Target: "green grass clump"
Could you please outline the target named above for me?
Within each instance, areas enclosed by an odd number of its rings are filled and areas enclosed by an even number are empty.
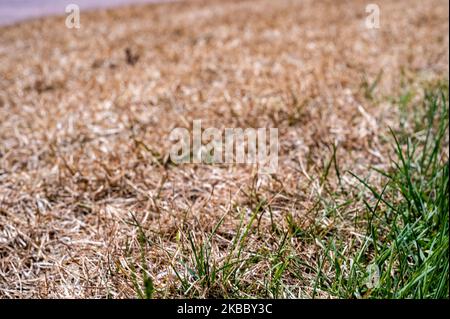
[[[383,189],[378,189],[355,175],[372,196],[364,201],[367,211],[367,231],[362,245],[354,249],[354,243],[349,244],[332,239],[328,240],[321,262],[332,268],[333,278],[327,278],[322,271],[318,276],[316,286],[331,292],[335,297],[348,298],[360,297],[367,298],[449,298],[449,196],[448,187],[449,177],[448,154],[448,91],[439,90],[427,93],[424,102],[424,115],[421,125],[416,125],[413,134],[391,131],[394,139],[395,157],[391,171],[377,171],[388,180]],[[352,250],[357,252],[349,254]]]

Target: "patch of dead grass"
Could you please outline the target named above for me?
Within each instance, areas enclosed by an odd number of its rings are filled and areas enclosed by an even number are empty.
[[[387,128],[398,126],[398,108],[390,101],[405,87],[417,88],[415,96],[419,100],[421,83],[445,77],[448,72],[448,4],[444,1],[378,1],[382,13],[380,30],[371,32],[364,28],[365,1],[282,1],[199,1],[131,7],[82,14],[82,29],[74,31],[64,28],[64,18],[53,17],[0,28],[0,296],[12,298],[42,297],[113,298],[135,297],[136,293],[131,280],[132,269],[139,269],[140,248],[131,213],[145,230],[151,244],[145,247],[148,269],[160,297],[179,297],[181,289],[173,269],[183,270],[191,253],[186,238],[188,231],[205,240],[222,215],[226,215],[211,253],[219,263],[224,260],[242,216],[247,223],[256,206],[263,200],[265,204],[250,232],[245,253],[249,256],[260,249],[276,251],[279,238],[273,228],[288,229],[287,215],[301,229],[320,235],[338,232],[351,235],[355,230],[351,221],[363,209],[358,202],[337,210],[337,218],[330,218],[320,203],[322,195],[343,189],[352,197],[355,181],[346,171],[365,175],[369,166],[384,167],[388,165]],[[279,170],[274,176],[258,176],[250,166],[165,165],[170,145],[168,135],[173,127],[189,127],[193,119],[202,119],[204,127],[278,127],[280,138]],[[241,277],[242,296],[267,294],[262,287],[271,262],[264,260],[251,264]],[[292,272],[283,277],[283,283],[299,293],[289,297],[311,297],[314,274],[306,267],[292,263]],[[316,242],[307,238],[293,238],[290,246],[300,259],[315,265]],[[233,295],[229,287],[193,287],[191,295],[210,297]],[[336,156],[342,179],[338,184],[335,168],[325,178],[324,173],[333,153],[333,145],[337,147]],[[364,83],[374,82],[381,70],[382,75],[369,100]]]

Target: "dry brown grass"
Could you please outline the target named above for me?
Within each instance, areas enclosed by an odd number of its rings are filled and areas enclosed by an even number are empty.
[[[132,284],[133,268],[141,268],[138,229],[133,222],[133,214],[145,231],[150,243],[145,248],[146,265],[160,297],[180,296],[180,284],[172,268],[184,272],[183,256],[188,257],[187,233],[191,232],[199,239],[205,237],[221,217],[226,215],[213,244],[213,257],[220,265],[236,233],[241,214],[246,221],[261,201],[259,225],[251,228],[244,255],[259,249],[276,250],[279,241],[272,229],[272,219],[280,230],[287,227],[286,216],[290,215],[300,228],[319,227],[319,232],[334,232],[350,236],[356,233],[350,220],[362,209],[358,202],[339,211],[335,220],[328,219],[317,197],[343,187],[354,198],[359,190],[347,170],[366,176],[369,166],[386,167],[390,150],[386,145],[388,126],[398,126],[399,110],[391,101],[406,88],[420,91],[422,85],[448,76],[448,4],[444,1],[377,1],[381,8],[381,29],[369,31],[364,26],[366,1],[283,1],[197,1],[132,7],[81,14],[81,30],[66,30],[63,18],[53,17],[0,28],[0,296],[13,298],[94,297],[134,297],[136,292]],[[172,165],[166,161],[170,145],[168,134],[175,127],[189,127],[193,119],[202,119],[204,127],[278,127],[281,143],[278,174],[260,177],[251,166]],[[262,260],[253,264],[240,278],[242,295],[263,295],[264,280],[271,262]],[[295,287],[296,297],[311,297],[314,278],[306,269],[298,269],[304,271],[302,280],[290,273],[283,277],[283,284]],[[303,260],[315,266],[316,242],[290,237],[290,248]],[[186,296],[216,297],[234,295],[227,286],[201,287],[194,286]],[[333,145],[337,146],[338,165],[342,173],[341,187],[336,183],[336,172],[331,168],[327,184],[321,178],[332,153]],[[364,88],[365,82],[372,83],[381,71],[383,76],[370,97]],[[130,54],[139,58],[130,64]]]

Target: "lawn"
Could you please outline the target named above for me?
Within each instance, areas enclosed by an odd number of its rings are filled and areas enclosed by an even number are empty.
[[[449,298],[449,83],[449,21],[447,1],[379,1],[380,28],[366,28],[366,1],[320,1],[212,0],[139,5],[80,13],[80,29],[67,29],[64,16],[47,17],[0,28],[0,298]],[[278,167],[275,172],[262,173],[252,164],[175,163],[170,156],[172,129],[181,127],[192,133],[194,120],[202,120],[202,128],[278,128]]]

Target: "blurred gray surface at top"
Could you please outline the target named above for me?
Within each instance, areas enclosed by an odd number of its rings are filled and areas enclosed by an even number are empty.
[[[88,9],[113,7],[121,5],[137,3],[148,3],[169,2],[166,0],[0,0],[0,25],[5,25],[12,24],[19,21],[49,15],[65,15],[65,9],[68,4],[75,4],[79,6],[81,10]]]

